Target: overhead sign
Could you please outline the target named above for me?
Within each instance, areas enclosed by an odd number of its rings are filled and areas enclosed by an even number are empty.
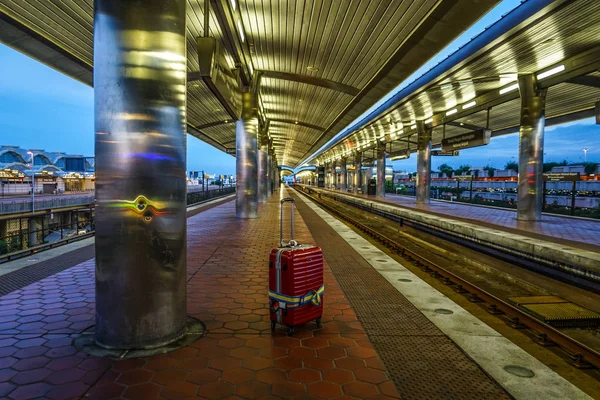
[[[432,150],[431,153],[432,156],[459,156],[459,151],[457,150],[450,151],[438,150]]]
[[[236,148],[226,148],[226,154],[235,155],[236,155]]]
[[[200,77],[227,110],[234,119],[238,119],[241,117],[242,103],[240,90],[237,77],[236,70],[231,70],[228,65],[223,51],[218,40],[213,37],[198,37],[197,42],[198,56]]]
[[[442,140],[442,151],[452,151],[461,149],[468,148],[476,147],[489,144],[491,136],[491,130],[485,129],[480,129],[468,133],[456,136],[450,138],[446,138]]]
[[[543,180],[546,181],[579,181],[580,179],[580,173],[578,172],[549,172],[543,174]]]
[[[473,176],[471,175],[460,175],[453,177],[458,181],[471,181],[473,180]]]
[[[396,155],[391,157],[390,160],[393,161],[399,160],[406,159],[410,158],[410,149],[405,150],[407,151],[403,151]]]

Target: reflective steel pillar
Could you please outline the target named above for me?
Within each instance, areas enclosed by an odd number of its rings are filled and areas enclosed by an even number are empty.
[[[426,127],[424,121],[417,121],[417,160],[416,183],[416,203],[421,204],[426,204],[430,202],[430,188],[431,166],[431,141],[432,129]]]
[[[267,171],[268,165],[268,155],[267,151],[268,149],[266,145],[261,145],[258,151],[258,203],[266,203],[268,196],[268,187],[267,183],[268,175]]]
[[[236,122],[236,180],[237,184],[236,193],[236,216],[239,218],[257,218],[258,196],[258,176],[257,155],[258,119],[256,97],[254,93],[249,91],[242,94],[243,106],[241,119]]]
[[[272,168],[272,157],[270,152],[267,152],[267,180],[266,178],[267,186],[267,197],[269,197],[272,195],[273,187],[273,182],[272,177],[273,179]]]
[[[325,188],[330,188],[331,176],[331,163],[326,163],[325,166]]]
[[[543,185],[543,145],[545,121],[545,99],[546,91],[537,89],[536,77],[532,74],[519,76],[518,80],[521,99],[521,109],[519,155],[517,214],[517,219],[523,221],[535,221],[541,219],[543,195],[542,191]]]
[[[354,175],[353,192],[355,194],[359,194],[359,188],[361,188],[362,184],[362,170],[361,172],[362,164],[362,153],[360,152],[356,152],[354,162],[355,166]]]
[[[343,192],[347,192],[347,157],[346,159],[345,157],[341,159],[341,175],[340,190]]]
[[[94,21],[94,85],[95,107],[96,205],[96,313],[95,340],[102,347],[127,349],[156,347],[174,341],[186,333],[186,74],[186,0],[150,1],[95,0]]]
[[[336,166],[337,168],[337,163],[336,161],[332,161],[331,168],[332,171],[331,176],[331,188],[335,190],[339,189],[338,188],[338,182]]]
[[[377,148],[377,164],[376,187],[376,196],[379,198],[385,198],[385,177],[386,157],[385,144],[380,144]]]

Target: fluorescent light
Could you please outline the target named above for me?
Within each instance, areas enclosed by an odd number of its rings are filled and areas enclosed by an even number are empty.
[[[556,74],[565,70],[565,66],[564,65],[560,65],[544,72],[540,73],[537,75],[537,79],[539,79],[540,80],[550,76]]]
[[[252,62],[249,62],[248,65],[250,72],[251,75],[253,75],[254,71],[253,67]]]
[[[245,41],[245,37],[242,26],[241,21],[239,18],[237,21],[237,25],[239,34],[242,41],[243,42]]]
[[[465,109],[467,109],[477,105],[476,101],[472,101],[462,106],[463,111]]]
[[[433,119],[431,118],[428,119],[424,121],[426,124],[432,123],[430,122],[433,122]]]
[[[382,137],[381,140],[381,142],[385,142],[385,137]]]
[[[518,89],[518,83],[515,83],[500,90],[499,93],[501,95],[514,90],[517,89]]]
[[[236,9],[236,0],[231,0],[231,2],[230,0],[233,11],[237,10]]]
[[[446,111],[446,116],[449,116],[457,113],[458,112],[458,108],[457,110],[456,108],[451,110],[447,112]]]
[[[415,125],[413,125],[409,128],[412,129],[416,129],[417,126]]]

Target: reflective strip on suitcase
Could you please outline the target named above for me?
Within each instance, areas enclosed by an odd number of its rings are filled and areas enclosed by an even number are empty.
[[[298,296],[292,296],[286,295],[276,292],[269,290],[269,298],[279,303],[280,308],[290,309],[300,307],[305,305],[311,303],[315,306],[319,306],[321,303],[321,297],[324,293],[324,284],[317,290],[311,290],[304,295]]]

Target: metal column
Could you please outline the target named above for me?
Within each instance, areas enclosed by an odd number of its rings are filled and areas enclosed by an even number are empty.
[[[341,159],[341,177],[340,190],[343,192],[347,192],[347,157],[346,159],[345,157]]]
[[[267,197],[271,197],[273,190],[273,182],[272,177],[273,179],[272,166],[272,157],[270,151],[267,151],[267,175],[266,179],[267,185]]]
[[[94,84],[95,106],[96,212],[96,312],[95,341],[102,347],[126,349],[156,347],[173,341],[186,334],[186,71],[186,0],[171,0],[147,2],[114,0],[96,0],[94,18]]]
[[[354,176],[353,191],[354,194],[359,194],[359,188],[363,187],[362,186],[362,169],[361,171],[362,165],[362,153],[360,152],[356,152],[355,154],[355,158],[354,162],[355,166]]]
[[[257,154],[258,120],[256,96],[252,92],[248,91],[242,94],[243,105],[242,118],[236,122],[236,180],[237,184],[236,193],[236,216],[239,218],[257,218],[258,198],[258,168],[257,164],[258,158]]]
[[[258,156],[257,160],[258,166],[258,203],[266,203],[268,198],[268,187],[267,183],[268,175],[267,168],[268,170],[268,152],[267,154],[268,149],[267,145],[263,143],[258,151]]]
[[[519,150],[518,190],[517,207],[517,219],[523,221],[535,221],[541,219],[543,195],[543,145],[545,121],[545,100],[546,90],[538,90],[536,79],[533,74],[519,76],[518,80],[521,99],[520,135]]]
[[[376,187],[376,197],[381,198],[385,198],[385,177],[386,157],[385,144],[380,144],[377,148],[377,164]]]
[[[421,204],[426,204],[430,202],[430,188],[431,166],[431,143],[432,129],[426,127],[424,121],[417,121],[417,155],[416,188],[416,203]]]

